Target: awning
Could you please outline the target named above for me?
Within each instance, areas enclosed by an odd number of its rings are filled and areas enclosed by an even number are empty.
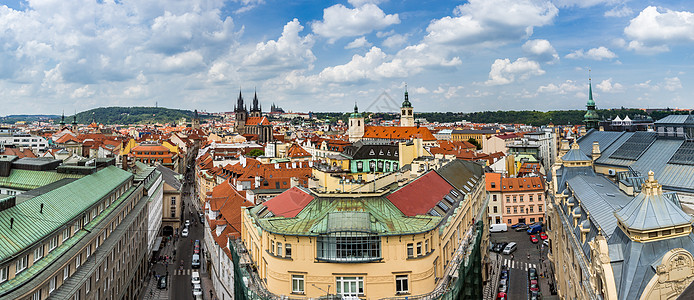
[[[155,239],[155,242],[153,246],[152,252],[156,252],[159,251],[160,247],[163,237],[160,236]]]

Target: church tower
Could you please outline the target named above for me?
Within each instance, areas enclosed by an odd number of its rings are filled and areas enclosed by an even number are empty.
[[[234,111],[236,119],[235,122],[235,128],[238,134],[245,134],[245,125],[248,118],[248,112],[245,106],[244,107],[244,102],[241,91],[240,91],[237,99],[237,103]]]
[[[200,127],[200,122],[198,113],[197,109],[195,110],[194,111],[194,115],[191,126],[193,130],[194,129],[199,129]]]
[[[407,87],[406,87],[404,95],[404,102],[402,103],[400,119],[400,126],[403,127],[411,127],[415,126],[414,120],[413,109],[408,97]]]
[[[590,76],[589,79],[589,98],[586,105],[587,111],[584,117],[584,122],[586,130],[593,129],[598,129],[599,121],[599,117],[596,111],[596,105],[593,99],[592,90],[592,84]]]
[[[349,130],[348,128],[349,140],[351,142],[355,142],[359,140],[363,137],[365,131],[364,118],[358,111],[358,107],[355,101],[354,111],[349,118]]]
[[[254,99],[253,97],[252,107],[250,111],[250,117],[261,117],[262,115],[262,111],[258,100],[257,93],[258,92],[254,93]]]

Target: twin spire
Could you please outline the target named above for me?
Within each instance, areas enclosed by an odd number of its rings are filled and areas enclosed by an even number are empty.
[[[252,112],[257,111],[261,111],[262,109],[259,103],[256,90],[254,90],[254,96],[253,98],[251,110]],[[237,102],[235,110],[247,109],[246,108],[244,104],[244,100],[243,98],[241,88],[239,91],[239,95],[237,99]]]

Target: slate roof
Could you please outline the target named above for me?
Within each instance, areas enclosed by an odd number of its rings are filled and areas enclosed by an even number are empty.
[[[182,180],[178,179],[182,175],[168,168],[158,164],[155,169],[161,173],[166,184],[167,184],[173,188],[177,191],[181,191],[182,184]]]
[[[565,161],[588,161],[593,160],[585,154],[579,149],[570,149],[563,157],[562,155],[562,160]]]
[[[655,122],[655,124],[677,124],[694,123],[694,118],[691,117],[691,115],[669,115]]]
[[[374,143],[370,142],[358,141],[351,146],[347,146],[341,154],[350,159],[377,159],[398,160],[399,156],[398,152],[399,148],[398,145],[392,144]]]

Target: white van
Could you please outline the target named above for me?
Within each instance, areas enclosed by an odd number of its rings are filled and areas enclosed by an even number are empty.
[[[191,267],[194,268],[200,268],[200,258],[198,254],[193,254],[192,258],[192,262]]]
[[[508,255],[514,252],[517,248],[517,244],[515,242],[511,242],[504,248],[503,253],[503,254]]]
[[[490,232],[494,233],[495,232],[506,232],[508,227],[507,224],[503,223],[499,224],[494,224],[490,225]]]
[[[201,280],[200,279],[199,272],[195,271],[193,271],[191,277],[191,282],[194,286],[196,284],[200,284]]]

